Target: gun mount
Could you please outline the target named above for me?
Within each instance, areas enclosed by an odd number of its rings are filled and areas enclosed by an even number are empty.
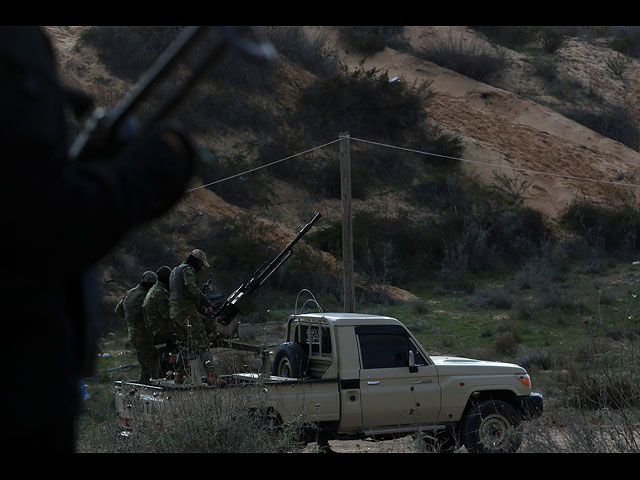
[[[318,212],[311,221],[305,225],[291,242],[269,263],[259,268],[250,280],[242,284],[231,294],[227,298],[220,306],[214,309],[211,315],[221,325],[228,325],[238,313],[244,315],[250,314],[255,308],[249,297],[265,283],[271,275],[279,269],[290,257],[293,253],[292,249],[295,245],[311,228],[322,215]]]

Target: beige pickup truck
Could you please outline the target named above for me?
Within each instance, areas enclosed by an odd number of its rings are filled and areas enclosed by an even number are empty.
[[[469,452],[516,452],[522,443],[521,422],[541,416],[543,409],[542,395],[531,391],[530,378],[525,369],[515,364],[442,356],[430,356],[406,327],[396,319],[384,316],[352,313],[315,313],[293,315],[288,320],[286,341],[273,352],[267,352],[262,373],[240,373],[223,376],[224,385],[177,385],[168,380],[158,380],[147,386],[131,382],[116,382],[116,406],[123,423],[131,427],[138,411],[146,419],[171,412],[172,405],[194,396],[194,389],[203,396],[239,394],[255,400],[256,408],[267,409],[270,417],[282,424],[302,418],[328,438],[339,439],[371,438],[380,440],[422,432],[440,451],[453,450],[463,445]]]

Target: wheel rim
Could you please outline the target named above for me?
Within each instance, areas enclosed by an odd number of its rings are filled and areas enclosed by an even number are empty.
[[[489,450],[502,450],[506,449],[512,445],[514,440],[518,433],[516,428],[502,415],[494,414],[484,418],[479,430],[479,438],[482,445]]]
[[[283,360],[280,364],[279,372],[279,376],[287,378],[291,378],[291,367],[288,361],[287,360]]]

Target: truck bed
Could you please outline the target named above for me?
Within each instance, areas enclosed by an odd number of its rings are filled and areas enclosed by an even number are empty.
[[[138,421],[160,423],[168,418],[180,416],[187,409],[197,408],[201,405],[230,402],[234,405],[242,405],[248,410],[279,411],[280,421],[287,422],[303,416],[310,421],[339,421],[339,392],[337,379],[314,378],[289,378],[251,373],[239,373],[219,377],[225,382],[219,385],[203,385],[177,384],[172,380],[152,380],[149,385],[127,380],[115,382],[117,411],[124,425],[129,427]]]

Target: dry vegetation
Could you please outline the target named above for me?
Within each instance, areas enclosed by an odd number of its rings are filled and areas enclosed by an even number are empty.
[[[640,247],[640,223],[635,188],[613,184],[638,184],[638,31],[633,27],[340,27],[272,28],[267,32],[281,54],[277,65],[265,72],[232,58],[217,68],[187,106],[180,120],[214,161],[201,166],[194,187],[336,140],[339,133],[422,152],[418,154],[351,141],[359,307],[401,317],[433,353],[474,354],[519,362],[531,370],[535,386],[544,392],[548,412],[527,428],[524,452],[638,452],[638,363],[637,275],[631,267]],[[217,287],[228,294],[319,210],[324,220],[307,238],[294,259],[257,298],[259,309],[251,323],[283,318],[301,288],[310,288],[328,310],[341,305],[338,146],[310,153],[266,170],[192,192],[171,213],[130,234],[101,265],[104,309],[103,332],[122,336],[122,327],[112,314],[114,302],[146,269],[177,264],[192,247],[202,248],[214,259]],[[126,369],[94,377],[80,436],[81,451],[300,451],[289,431],[277,436],[243,415],[194,418],[174,431],[123,438],[114,424],[110,382],[128,373]],[[112,106],[176,33],[175,28],[48,27],[59,53],[64,80],[93,94],[98,105]],[[383,451],[424,451],[420,438],[376,446]],[[112,359],[127,348],[126,344],[104,344]],[[345,446],[345,451],[371,451],[367,442]],[[493,167],[456,161],[452,157],[490,163]],[[133,360],[129,353],[118,359],[117,367]],[[605,182],[583,182],[570,177],[587,177]],[[532,174],[532,170],[560,174],[555,176]]]

